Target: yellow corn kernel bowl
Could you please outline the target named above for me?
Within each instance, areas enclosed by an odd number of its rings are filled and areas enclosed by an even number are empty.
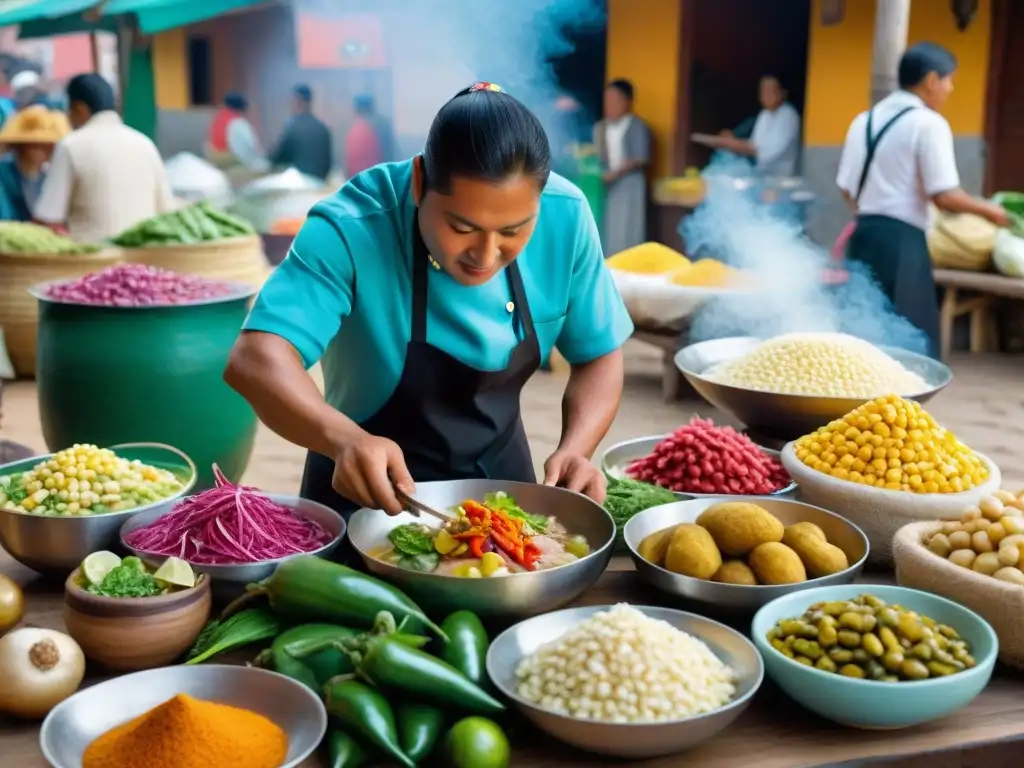
[[[741,272],[715,259],[706,258],[679,268],[670,273],[669,280],[675,285],[687,287],[722,288],[728,288],[738,283]]]
[[[801,501],[830,510],[852,522],[863,530],[870,542],[869,563],[892,565],[892,540],[900,528],[910,523],[952,519],[959,519],[965,509],[1001,488],[1001,471],[987,456],[974,452],[988,471],[988,478],[970,490],[957,493],[916,493],[878,488],[836,478],[807,466],[796,455],[793,441],[783,448],[780,457],[784,467],[798,486]]]
[[[653,275],[665,275],[682,268],[689,267],[691,263],[686,256],[661,243],[647,242],[625,250],[608,258],[605,263],[610,269],[634,274]]]

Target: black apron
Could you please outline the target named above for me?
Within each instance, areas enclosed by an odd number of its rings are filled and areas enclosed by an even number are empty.
[[[505,370],[480,372],[427,342],[427,293],[431,260],[418,228],[418,216],[414,216],[413,233],[411,337],[399,383],[386,403],[360,426],[371,434],[392,440],[402,448],[408,469],[416,482],[484,478],[535,483],[537,479],[520,411],[520,391],[541,364],[540,347],[516,261],[504,268],[513,299],[507,306],[512,323],[518,321],[521,341],[515,346]],[[332,507],[347,519],[358,505],[340,495],[332,487],[334,459],[309,451],[299,495]]]
[[[847,243],[846,258],[866,266],[889,300],[895,312],[905,318],[924,333],[928,339],[928,354],[937,359],[939,355],[939,312],[936,288],[925,232],[919,228],[899,219],[883,215],[858,215],[855,229]],[[855,200],[860,200],[879,142],[895,123],[915,107],[907,107],[890,119],[876,135],[872,137],[872,122],[873,110],[868,112],[867,127],[867,152]]]

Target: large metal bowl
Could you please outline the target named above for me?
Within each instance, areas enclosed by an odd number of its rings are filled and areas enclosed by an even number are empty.
[[[486,620],[513,620],[540,614],[566,605],[595,583],[603,572],[612,556],[615,527],[613,520],[604,508],[586,496],[556,487],[535,484],[478,479],[419,483],[416,487],[416,498],[437,509],[448,510],[468,499],[482,499],[485,493],[502,491],[513,497],[524,509],[533,514],[554,515],[571,533],[585,536],[592,550],[589,555],[569,564],[547,570],[512,574],[496,578],[470,579],[405,570],[371,557],[372,552],[388,544],[387,533],[399,525],[416,522],[428,525],[441,525],[432,518],[405,513],[392,517],[379,510],[359,509],[349,520],[349,537],[352,545],[371,572],[397,585],[428,612],[438,615],[461,609],[473,611]]]
[[[125,511],[81,516],[36,515],[0,509],[0,544],[15,560],[36,571],[49,575],[65,577],[81,564],[82,560],[92,552],[113,548],[117,541],[119,530],[126,520],[176,501],[191,491],[197,479],[197,468],[188,456],[174,447],[156,443],[133,443],[111,446],[111,450],[126,459],[137,459],[148,464],[173,471],[184,484],[181,491],[165,500]],[[52,456],[51,454],[0,466],[0,476],[24,472]]]
[[[862,404],[866,398],[845,398],[771,393],[722,384],[706,378],[704,374],[715,365],[740,358],[755,349],[764,340],[751,337],[731,337],[692,344],[682,349],[675,356],[675,365],[702,397],[712,405],[734,416],[746,425],[786,439],[795,439],[845,415]],[[898,394],[924,403],[951,383],[953,374],[946,365],[929,357],[893,347],[881,346],[881,350],[924,379],[928,386],[926,391]]]
[[[296,768],[315,750],[326,732],[327,714],[319,697],[304,685],[280,674],[252,667],[204,664],[197,666],[173,666],[154,669],[114,678],[82,690],[53,709],[43,722],[40,733],[40,747],[47,762],[55,768],[81,768],[84,751],[92,741],[107,731],[143,714],[179,694],[186,694],[198,699],[246,709],[266,717],[283,729],[288,737],[288,752],[282,768]]]
[[[864,533],[856,526],[838,515],[805,503],[768,497],[731,496],[678,502],[648,509],[631,518],[624,527],[623,536],[639,575],[657,588],[670,594],[707,605],[725,613],[752,613],[774,599],[793,592],[817,587],[852,583],[868,558],[869,542]],[[649,535],[681,523],[693,523],[705,509],[721,501],[744,501],[757,504],[787,526],[800,522],[810,522],[819,526],[824,532],[828,541],[845,552],[851,567],[838,573],[796,584],[747,586],[714,582],[676,574],[643,559],[638,552],[640,543]]]
[[[603,453],[600,462],[601,469],[612,478],[625,479],[629,477],[626,470],[632,461],[650,455],[658,444],[669,436],[667,435],[636,438],[613,445]],[[795,481],[773,493],[773,497],[791,498],[795,493],[797,488]],[[681,500],[696,498],[717,498],[714,494],[675,492],[676,496]],[[780,451],[758,446],[761,451],[781,463]]]
[[[590,752],[623,758],[642,759],[675,753],[691,748],[711,738],[727,727],[746,709],[764,679],[763,660],[750,640],[727,626],[697,615],[668,608],[633,606],[651,618],[662,620],[707,644],[717,657],[735,671],[738,677],[736,697],[725,706],[709,713],[681,720],[652,723],[621,724],[583,719],[551,713],[517,695],[516,669],[524,658],[599,612],[608,610],[610,606],[588,606],[549,613],[521,622],[499,635],[490,646],[486,660],[487,673],[497,688],[536,726],[560,741]]]
[[[225,565],[191,564],[196,573],[206,573],[212,580],[212,587],[217,597],[228,597],[244,590],[247,585],[260,581],[272,575],[278,565],[295,556],[290,556],[256,563]],[[280,505],[294,510],[298,514],[322,525],[332,536],[331,542],[318,549],[305,554],[327,557],[339,546],[346,532],[346,522],[337,512],[318,502],[287,494],[266,494],[267,498]],[[159,565],[167,558],[163,555],[153,555],[129,546],[125,541],[125,537],[134,530],[147,526],[173,509],[174,504],[166,503],[134,517],[122,526],[120,533],[120,545],[151,565]]]

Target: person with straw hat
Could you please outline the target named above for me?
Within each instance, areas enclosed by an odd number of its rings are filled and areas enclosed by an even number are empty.
[[[46,170],[56,144],[60,142],[70,130],[70,125],[63,113],[49,110],[43,106],[37,105],[28,107],[11,116],[0,130],[0,145],[10,150],[0,161],[0,220],[29,221],[33,219],[33,209],[42,189]]]

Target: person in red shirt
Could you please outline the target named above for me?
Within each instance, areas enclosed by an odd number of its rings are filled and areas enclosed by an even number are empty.
[[[345,138],[344,150],[345,170],[350,178],[376,165],[396,160],[393,133],[389,121],[376,113],[373,98],[367,94],[355,97],[354,104],[355,119]]]

